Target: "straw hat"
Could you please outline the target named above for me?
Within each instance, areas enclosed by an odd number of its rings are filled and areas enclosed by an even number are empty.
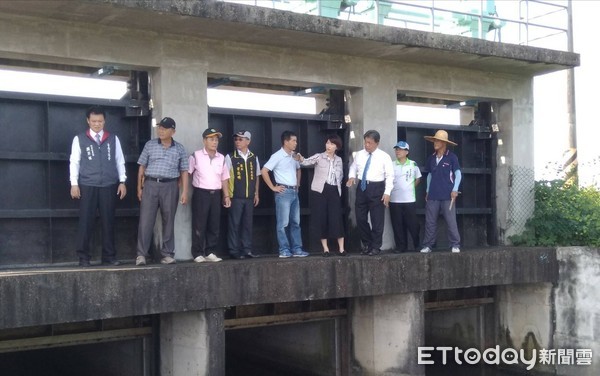
[[[457,147],[457,143],[448,140],[448,134],[446,131],[442,130],[438,130],[435,134],[434,136],[424,136],[424,138],[428,141],[433,142],[436,140],[442,141],[451,144]]]

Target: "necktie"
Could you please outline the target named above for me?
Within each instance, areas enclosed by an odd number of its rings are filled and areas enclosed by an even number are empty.
[[[360,188],[361,188],[362,192],[366,190],[367,182],[367,172],[370,166],[372,154],[370,152],[365,167],[363,171]]]
[[[101,142],[100,138],[100,135],[98,134],[96,134],[95,138],[96,140],[96,142],[99,146]]]

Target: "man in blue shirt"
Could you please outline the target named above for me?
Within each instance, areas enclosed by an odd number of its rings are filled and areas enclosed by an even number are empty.
[[[281,136],[282,148],[273,154],[261,170],[261,174],[266,184],[275,194],[276,216],[276,229],[279,246],[279,258],[298,257],[305,257],[310,255],[302,249],[302,243],[300,223],[300,210],[298,192],[301,174],[300,165],[294,152],[297,146],[297,136],[291,131],[285,130]],[[273,171],[276,183],[274,185],[269,175],[269,171]]]
[[[427,141],[433,142],[435,152],[429,156],[425,168],[425,172],[427,172],[426,203],[426,212],[425,235],[423,242],[423,247],[420,252],[425,253],[431,252],[431,248],[435,242],[437,233],[437,221],[440,211],[446,222],[448,230],[448,237],[453,253],[460,253],[460,235],[458,231],[456,219],[456,208],[455,201],[458,195],[458,189],[462,177],[457,156],[447,149],[447,144],[458,145],[448,139],[448,133],[443,130],[438,130],[434,136],[424,136]]]

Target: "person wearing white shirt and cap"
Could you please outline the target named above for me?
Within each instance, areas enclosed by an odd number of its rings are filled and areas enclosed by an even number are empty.
[[[414,249],[418,251],[419,243],[419,226],[416,215],[416,197],[415,188],[420,183],[421,174],[418,166],[414,161],[409,159],[408,156],[410,145],[405,141],[399,141],[394,147],[396,158],[394,162],[394,187],[391,193],[390,204],[390,217],[394,234],[395,244],[395,253],[402,253],[408,250],[408,234],[409,232],[413,242]]]
[[[356,219],[362,245],[362,253],[371,256],[381,253],[382,239],[384,227],[385,209],[389,205],[391,192],[393,187],[394,173],[391,157],[386,153],[378,148],[380,140],[380,133],[374,130],[369,130],[363,135],[364,143],[364,149],[357,152],[349,171],[348,187],[352,186],[358,177],[355,205]],[[370,215],[371,226],[368,221]]]

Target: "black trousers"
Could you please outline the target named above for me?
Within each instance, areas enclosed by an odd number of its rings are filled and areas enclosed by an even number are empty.
[[[403,252],[408,250],[408,234],[409,232],[413,242],[414,249],[417,250],[420,242],[419,237],[419,226],[416,215],[416,203],[412,202],[413,203],[390,203],[390,212],[391,222],[394,234],[395,244],[396,250]]]
[[[192,247],[191,252],[194,258],[201,255],[204,256],[214,252],[218,244],[219,233],[220,229],[221,199],[222,194],[220,190],[206,190],[194,187],[192,199]]]
[[[252,252],[252,241],[253,215],[254,203],[252,198],[232,198],[230,207],[228,211],[228,247],[230,255],[234,257],[248,254]]]
[[[90,260],[91,256],[90,251],[90,241],[95,223],[97,210],[99,211],[102,231],[102,261],[112,261],[116,259],[116,252],[114,230],[114,223],[117,194],[117,184],[104,187],[98,187],[79,185],[81,195],[79,211],[79,219],[76,244],[76,250],[80,259],[86,260]]]
[[[359,179],[356,192],[355,208],[357,225],[363,248],[374,249],[380,249],[382,245],[382,238],[384,226],[385,205],[383,204],[382,199],[385,189],[385,182],[372,182],[368,183],[365,191],[361,191]],[[370,214],[371,226],[368,221]]]
[[[341,201],[337,186],[328,184],[325,184],[322,193],[311,191],[312,199],[312,206],[311,210],[312,216],[311,221],[313,226],[312,230],[316,234],[320,234],[320,239],[337,239],[344,236]]]

